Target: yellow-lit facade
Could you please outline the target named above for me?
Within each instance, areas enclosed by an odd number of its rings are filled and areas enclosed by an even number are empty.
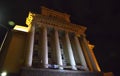
[[[71,70],[78,71],[97,72],[101,72],[101,70],[94,54],[93,50],[94,46],[90,44],[86,38],[85,33],[86,27],[80,25],[74,24],[70,22],[70,15],[52,10],[45,7],[42,7],[42,11],[41,14],[37,14],[29,12],[27,19],[26,17],[26,22],[27,28],[26,26],[16,25],[13,29],[12,33],[12,37],[8,46],[7,52],[2,69],[0,70],[5,71],[6,71],[10,73],[17,73],[21,71],[19,70],[23,67],[42,69],[49,69],[53,68],[61,70]]]

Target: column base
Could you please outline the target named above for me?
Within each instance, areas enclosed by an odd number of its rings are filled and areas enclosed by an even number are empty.
[[[60,70],[63,70],[63,67],[59,67]]]
[[[72,67],[72,70],[77,70],[77,69],[74,65],[70,66]]]
[[[43,66],[44,68],[48,68],[48,64],[44,64]]]

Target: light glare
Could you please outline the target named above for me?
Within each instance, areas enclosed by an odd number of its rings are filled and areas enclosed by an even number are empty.
[[[2,71],[1,76],[7,76],[7,72],[3,72]]]
[[[19,25],[16,25],[14,28],[14,30],[16,30],[25,32],[29,32],[31,27],[30,26],[28,27],[23,26]]]
[[[12,21],[10,21],[7,23],[11,26],[14,26],[16,24]]]

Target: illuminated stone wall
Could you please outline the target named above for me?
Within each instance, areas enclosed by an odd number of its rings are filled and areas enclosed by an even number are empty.
[[[4,63],[3,70],[5,70],[9,72],[20,72],[18,71],[22,68],[20,67],[34,68],[45,69],[43,68],[52,69],[69,70],[80,71],[99,72],[101,72],[100,68],[94,55],[93,50],[87,40],[85,35],[86,27],[85,27],[81,25],[74,24],[70,22],[70,15],[66,14],[67,13],[62,13],[43,7],[42,8],[42,12],[41,14],[37,14],[29,12],[28,16],[26,19],[26,25],[29,27],[24,26],[16,25],[13,30],[13,33],[12,38],[10,44],[8,48],[8,52]]]

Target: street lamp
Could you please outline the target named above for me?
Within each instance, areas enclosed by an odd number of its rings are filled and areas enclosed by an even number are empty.
[[[8,28],[1,24],[0,25],[1,26],[7,30],[6,34],[5,34],[4,38],[0,47],[0,53],[2,49],[6,39],[8,34],[8,30],[10,30]]]
[[[9,31],[8,27],[7,27],[2,24],[0,24],[0,26],[1,26],[7,30],[6,34],[5,34],[4,38],[0,47],[0,53],[2,49],[6,39]],[[10,26],[14,26],[16,24],[12,21],[8,21],[8,23]]]
[[[2,24],[0,24],[0,26],[6,29],[7,31],[5,35],[1,45],[0,48],[0,53],[2,49],[6,39],[8,34],[9,30],[7,27]],[[12,21],[10,21],[7,23],[11,26],[14,26],[16,24]]]

